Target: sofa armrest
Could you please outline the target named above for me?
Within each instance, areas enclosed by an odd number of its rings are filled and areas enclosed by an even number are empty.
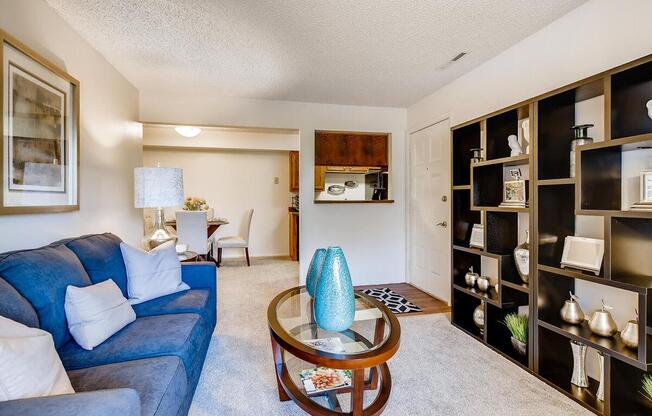
[[[14,400],[0,402],[0,416],[40,416],[44,415],[53,416],[69,416],[74,415],[97,416],[114,416],[118,415],[131,416],[140,416],[141,412],[140,398],[135,390],[128,388],[120,388],[61,395]]]
[[[216,281],[217,269],[215,263],[211,262],[193,262],[191,263],[182,263],[182,280],[192,288],[209,288],[216,292]]]

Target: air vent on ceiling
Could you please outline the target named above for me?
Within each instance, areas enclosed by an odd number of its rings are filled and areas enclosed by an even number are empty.
[[[467,55],[467,52],[460,52],[460,53],[442,65],[436,68],[439,71],[447,69],[447,68]]]

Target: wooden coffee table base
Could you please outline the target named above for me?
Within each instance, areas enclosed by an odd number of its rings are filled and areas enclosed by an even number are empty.
[[[303,390],[294,383],[287,369],[282,348],[271,333],[271,341],[276,371],[277,386],[280,401],[287,401],[292,400],[305,411],[311,415],[328,416],[342,415],[365,416],[373,416],[381,414],[386,405],[391,393],[391,377],[388,365],[384,363],[370,369],[370,380],[365,380],[364,374],[366,368],[358,368],[352,369],[353,376],[352,387],[348,387],[330,391],[324,394],[327,398],[331,409],[326,408],[313,401]],[[352,412],[342,412],[336,394],[346,394],[351,393]],[[364,408],[364,390],[377,390],[380,383],[380,387],[376,399],[366,408]]]

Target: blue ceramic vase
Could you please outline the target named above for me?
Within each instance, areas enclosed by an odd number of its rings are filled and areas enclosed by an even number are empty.
[[[340,247],[329,247],[327,251],[315,290],[315,319],[319,327],[331,331],[343,331],[349,328],[353,322],[355,311],[355,299],[351,277],[343,251]]]
[[[319,278],[323,263],[326,256],[326,249],[322,248],[318,248],[313,255],[308,271],[306,281],[306,288],[309,295],[314,298],[316,284]]]

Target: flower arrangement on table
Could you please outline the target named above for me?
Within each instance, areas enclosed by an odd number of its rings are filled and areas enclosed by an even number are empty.
[[[205,211],[209,209],[209,207],[205,199],[198,197],[186,197],[184,204],[183,209],[187,211]]]

